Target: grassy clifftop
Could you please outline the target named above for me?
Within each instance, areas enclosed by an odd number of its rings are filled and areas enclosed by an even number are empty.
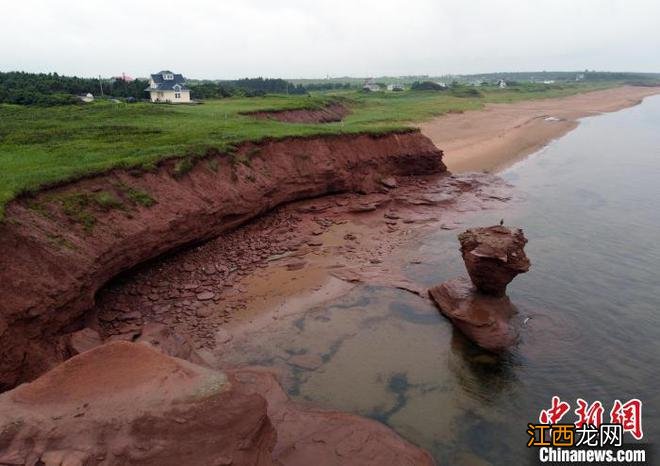
[[[158,105],[146,103],[131,104],[100,102],[83,105],[42,108],[0,104],[0,220],[3,216],[5,204],[21,193],[37,190],[46,185],[118,167],[149,166],[161,158],[203,155],[209,147],[227,150],[238,143],[269,138],[367,132],[382,133],[413,126],[417,122],[448,112],[478,109],[486,102],[504,102],[569,95],[607,86],[595,84],[576,84],[567,86],[538,89],[518,88],[485,90],[480,96],[456,97],[447,92],[408,91],[397,93],[379,93],[365,94],[354,91],[308,96],[270,96],[254,98],[232,98],[208,101],[201,105]],[[353,112],[342,122],[318,124],[296,124],[253,118],[242,113],[246,112],[321,107],[336,99],[341,99]]]

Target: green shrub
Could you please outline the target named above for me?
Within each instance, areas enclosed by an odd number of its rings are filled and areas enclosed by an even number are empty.
[[[96,218],[92,214],[87,211],[91,203],[88,195],[84,193],[74,193],[63,196],[59,200],[65,215],[77,223],[81,223],[86,231],[91,231],[96,222]]]
[[[180,159],[176,162],[174,167],[173,174],[176,178],[179,178],[191,171],[194,166],[192,159],[188,157]]]
[[[133,202],[144,207],[150,207],[157,203],[148,193],[134,188],[129,188],[126,192],[126,196]]]
[[[461,86],[455,86],[457,87],[452,87],[451,91],[451,95],[455,97],[482,97],[483,95],[479,90],[473,87]]]
[[[427,90],[442,91],[447,89],[446,87],[436,82],[430,81],[416,81],[412,83],[411,88],[413,90]]]
[[[154,161],[149,161],[141,164],[140,168],[145,172],[149,172],[152,173],[157,171],[158,167],[157,163]]]
[[[95,193],[93,199],[97,206],[106,211],[113,209],[121,208],[123,206],[121,200],[117,198],[114,194],[106,191],[100,191],[102,192]]]

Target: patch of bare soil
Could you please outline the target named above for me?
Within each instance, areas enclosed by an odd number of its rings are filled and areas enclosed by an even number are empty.
[[[245,114],[260,119],[271,119],[283,122],[292,123],[329,123],[342,121],[350,112],[349,108],[342,104],[335,102],[322,108],[316,109],[303,109],[283,110],[250,112]]]

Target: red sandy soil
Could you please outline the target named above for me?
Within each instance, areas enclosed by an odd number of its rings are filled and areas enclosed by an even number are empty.
[[[444,160],[449,170],[455,173],[475,171],[496,171],[509,166],[523,157],[537,150],[576,127],[580,118],[618,110],[638,104],[647,96],[659,93],[660,88],[624,86],[605,90],[590,92],[562,98],[525,101],[509,104],[487,104],[483,110],[465,112],[461,114],[447,114],[420,125],[421,131],[445,152]]]
[[[289,123],[326,123],[342,121],[350,112],[348,108],[340,103],[333,103],[319,109],[301,109],[287,110],[267,111],[251,112],[245,114],[260,119],[272,119]]]

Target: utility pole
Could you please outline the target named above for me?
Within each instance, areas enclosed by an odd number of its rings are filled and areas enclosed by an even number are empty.
[[[99,81],[101,97],[105,96],[104,95],[103,91],[101,75],[99,75]]]

